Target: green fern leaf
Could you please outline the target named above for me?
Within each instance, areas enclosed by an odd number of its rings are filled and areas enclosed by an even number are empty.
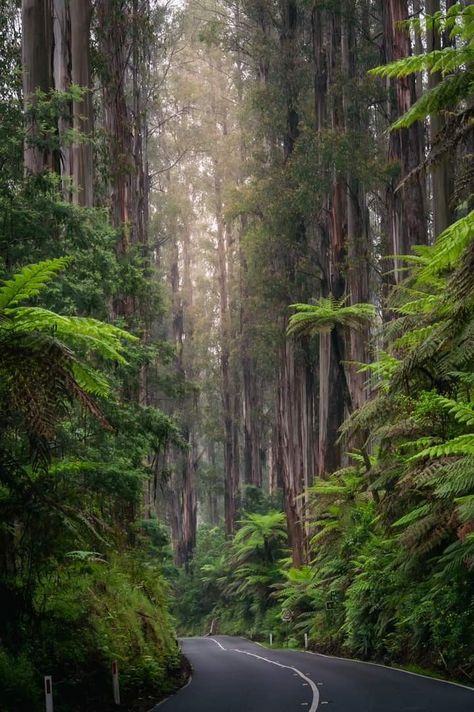
[[[10,280],[6,281],[0,289],[0,309],[10,308],[19,303],[38,295],[58,273],[67,267],[71,262],[70,258],[63,257],[38,263],[24,267],[21,271],[14,275]]]

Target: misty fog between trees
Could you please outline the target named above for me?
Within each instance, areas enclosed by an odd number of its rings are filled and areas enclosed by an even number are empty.
[[[57,711],[112,710],[110,668],[118,661],[123,710],[147,710],[186,681],[188,673],[176,636],[222,633],[273,642],[277,646],[312,650],[399,666],[474,685],[474,5],[469,1],[409,0],[3,0],[0,17],[0,710],[11,712],[44,710],[43,677],[51,674]]]

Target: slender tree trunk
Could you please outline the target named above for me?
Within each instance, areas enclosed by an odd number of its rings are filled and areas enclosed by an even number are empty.
[[[320,134],[329,128],[340,132],[344,131],[344,113],[342,97],[336,95],[328,96],[328,88],[337,85],[341,68],[337,62],[338,56],[336,49],[348,40],[341,34],[340,13],[322,12],[316,4],[313,9],[313,42],[316,131]],[[338,443],[339,428],[343,421],[347,404],[345,394],[344,381],[339,360],[340,356],[335,349],[335,340],[328,334],[320,334],[319,341],[319,417],[318,472],[321,477],[341,466],[342,448]],[[347,215],[349,188],[346,177],[333,169],[331,180],[332,184],[329,196],[323,208],[323,215],[328,217],[320,220],[318,226],[321,275],[321,295],[341,298],[345,292],[345,271],[347,244]]]
[[[433,235],[434,239],[449,226],[453,220],[452,211],[450,207],[450,201],[453,189],[452,180],[452,171],[450,167],[450,160],[446,155],[435,162],[431,171],[432,193]],[[445,123],[443,116],[433,113],[430,117],[430,137],[432,146],[436,144]],[[427,52],[441,49],[441,37],[435,28],[433,22],[428,22]],[[426,13],[431,16],[440,11],[440,0],[426,0]],[[441,80],[441,73],[429,73],[428,78],[429,89],[434,89]]]
[[[53,28],[54,48],[53,63],[54,89],[61,91],[66,91],[70,88],[72,60],[71,55],[71,20],[68,0],[53,0]],[[61,147],[60,170],[63,181],[63,193],[66,200],[70,201],[72,196],[71,189],[72,160],[71,147],[67,145]],[[58,125],[59,135],[65,135],[72,127],[72,107],[69,107],[68,115],[60,116]]]
[[[25,109],[33,105],[35,92],[39,90],[47,92],[53,88],[53,32],[51,0],[22,0],[22,50],[23,90]],[[27,128],[24,150],[24,165],[26,173],[37,174],[46,169],[53,169],[54,165],[53,153],[34,144],[37,137],[37,127],[34,122],[30,122]]]
[[[93,128],[92,89],[89,55],[91,8],[90,0],[69,0],[69,7],[71,27],[71,82],[85,90],[82,100],[73,102],[73,129],[84,137],[72,145],[72,169],[70,173],[74,182],[73,202],[79,205],[90,207],[93,205],[93,165],[92,146],[90,140]]]
[[[399,171],[399,175],[392,181],[387,190],[387,199],[388,225],[390,233],[390,247],[393,255],[401,255],[410,254],[412,246],[416,244],[426,244],[428,239],[425,192],[422,179],[419,175],[414,175],[405,182],[402,187],[397,189],[398,184],[406,179],[423,159],[422,129],[417,123],[407,129],[401,129],[390,134],[389,149],[389,159]],[[384,21],[385,61],[391,62],[411,55],[410,33],[399,24],[408,19],[408,7],[407,0],[389,0],[382,3]],[[394,80],[395,100],[390,107],[390,119],[394,120],[410,109],[416,99],[415,78],[411,76]],[[400,281],[403,277],[402,264],[395,258],[395,281]]]
[[[235,436],[233,419],[234,407],[232,393],[230,353],[231,322],[229,309],[228,274],[226,254],[226,233],[227,227],[224,221],[222,195],[222,184],[219,162],[214,159],[214,186],[215,212],[217,227],[216,233],[217,245],[217,275],[219,290],[221,345],[220,359],[222,386],[222,402],[224,433],[224,464],[225,486],[224,498],[225,526],[226,535],[230,536],[234,530],[237,512],[236,497],[238,490],[238,480],[236,483],[235,450]]]
[[[97,9],[101,54],[107,64],[107,75],[104,79],[103,88],[104,124],[108,142],[110,161],[110,202],[112,223],[118,230],[117,252],[123,255],[128,253],[134,237],[131,233],[131,207],[134,160],[132,146],[132,126],[125,93],[130,41],[127,22],[129,20],[125,2],[117,0],[98,0]],[[114,310],[116,315],[125,316],[131,312],[132,305],[126,298],[117,302]]]
[[[304,490],[314,476],[316,450],[313,443],[314,419],[313,387],[308,385],[312,380],[309,375],[310,363],[305,348],[297,347],[293,341],[284,339],[285,321],[282,325],[282,343],[279,350],[276,415],[276,425],[272,458],[272,469],[276,469],[277,478],[281,480],[288,531],[294,566],[301,566],[307,559],[307,542],[304,521]],[[281,3],[282,24],[280,34],[280,42],[283,66],[285,71],[284,86],[286,97],[286,129],[283,141],[284,158],[288,161],[291,157],[299,136],[298,91],[298,68],[297,63],[300,22],[297,3],[293,0],[286,0]],[[302,218],[296,218],[291,237],[292,249],[281,266],[283,279],[288,280],[289,298],[293,298],[299,291],[295,284],[296,261],[299,250],[303,250],[307,240],[306,229]]]
[[[351,304],[366,303],[370,300],[369,287],[369,231],[365,192],[360,180],[349,171],[346,177],[347,245],[347,290]],[[354,85],[356,81],[356,63],[357,49],[354,29],[357,18],[355,10],[342,15],[341,48],[342,74],[346,79],[348,85]],[[368,359],[369,327],[363,327],[358,330],[351,329],[348,335],[348,353],[351,362],[366,363]],[[365,375],[359,372],[359,366],[351,364],[348,369],[349,377],[350,409],[359,408],[366,402]],[[356,140],[361,131],[362,118],[359,114],[357,102],[352,103],[343,90],[343,106],[345,130],[351,140]]]

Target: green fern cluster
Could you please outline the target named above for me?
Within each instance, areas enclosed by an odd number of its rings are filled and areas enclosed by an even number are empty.
[[[441,73],[442,81],[433,88],[424,92],[415,104],[399,119],[393,124],[392,129],[406,128],[434,113],[452,112],[456,108],[468,123],[470,112],[462,104],[472,93],[474,84],[473,62],[474,58],[474,9],[471,4],[466,7],[458,2],[451,7],[446,14],[438,13],[435,17],[427,16],[425,28],[418,20],[410,23],[416,32],[424,33],[434,24],[439,32],[445,33],[457,42],[456,46],[408,57],[371,70],[370,74],[383,77],[398,78],[425,71],[434,74]],[[454,117],[450,117],[451,125],[454,126]]]
[[[474,212],[449,227],[432,248],[425,248],[411,275],[394,296],[394,311],[398,316],[386,329],[386,350],[396,360],[393,371],[379,383],[377,399],[352,416],[345,426],[345,433],[370,431],[370,442],[379,450],[375,467],[378,472],[385,466],[397,475],[389,484],[383,481],[374,489],[390,510],[399,508],[402,503],[408,510],[395,522],[403,540],[415,556],[436,552],[442,562],[448,548],[452,560],[452,543],[459,552],[458,565],[465,566],[474,563],[473,537],[465,531],[471,526],[469,500],[474,491],[471,476],[474,447],[474,404],[470,386],[474,364],[474,301],[473,296],[474,274],[465,270],[471,261],[474,242]],[[456,474],[450,491],[450,478],[454,466]],[[460,480],[467,488],[459,490]],[[396,497],[398,506],[392,507]]]
[[[472,620],[474,553],[474,215],[471,211],[451,225],[431,247],[420,247],[408,258],[410,274],[393,292],[388,306],[393,317],[382,329],[383,348],[372,363],[360,366],[370,379],[373,396],[361,409],[352,413],[341,429],[342,440],[361,443],[361,450],[348,454],[349,465],[312,486],[308,492],[312,563],[303,572],[286,571],[284,581],[277,584],[277,600],[297,611],[297,623],[321,646],[333,647],[363,656],[399,657],[408,646],[439,646],[445,664],[463,659],[466,675],[473,668],[474,660],[467,649],[472,642]],[[373,305],[356,305],[346,308],[343,302],[329,300],[313,305],[295,305],[298,313],[291,318],[289,332],[297,336],[310,335],[340,327],[355,328],[373,317]],[[443,605],[452,623],[451,630],[439,624],[439,609]]]
[[[0,363],[1,385],[0,396],[4,415],[3,426],[6,430],[14,423],[28,434],[35,461],[46,465],[49,460],[50,446],[57,424],[64,416],[72,402],[78,402],[106,428],[111,428],[92,396],[108,396],[109,386],[104,374],[97,368],[100,360],[125,364],[124,352],[126,343],[133,342],[136,338],[116,327],[90,318],[63,316],[39,306],[30,306],[22,304],[35,299],[70,262],[67,258],[58,258],[25,267],[0,287]]]

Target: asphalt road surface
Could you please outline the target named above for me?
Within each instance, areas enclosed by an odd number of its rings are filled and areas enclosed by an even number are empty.
[[[189,684],[155,708],[156,712],[303,712],[426,712],[474,712],[474,690],[385,667],[308,653],[266,649],[245,639],[227,636],[216,636],[212,638],[190,638],[182,640],[183,650],[193,667],[193,675]]]

